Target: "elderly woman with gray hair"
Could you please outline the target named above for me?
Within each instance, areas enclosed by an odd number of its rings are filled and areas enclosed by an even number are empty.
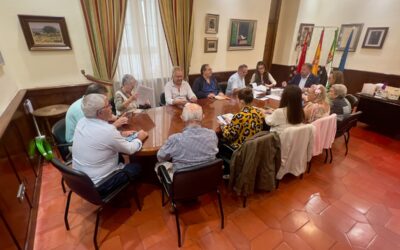
[[[116,107],[117,115],[121,115],[122,113],[127,112],[134,111],[137,107],[136,101],[137,99],[137,94],[135,93],[135,89],[137,85],[137,81],[136,80],[132,75],[128,74],[125,74],[122,79],[121,88],[117,91],[115,92],[114,101]]]
[[[341,84],[336,84],[332,85],[329,92],[329,96],[331,100],[331,114],[334,113],[338,115],[347,115],[351,113],[351,105],[345,97],[347,93],[347,88],[345,85]]]

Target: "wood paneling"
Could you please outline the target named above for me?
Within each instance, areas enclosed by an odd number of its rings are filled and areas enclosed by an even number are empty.
[[[263,60],[266,64],[268,69],[270,69],[272,64],[276,38],[278,27],[280,14],[281,4],[282,0],[272,0],[271,2],[269,16],[268,26],[265,45],[264,48],[264,53]]]
[[[354,70],[350,69],[346,69],[344,72],[345,84],[348,89],[348,93],[354,94],[361,91],[362,87],[364,83],[388,83],[389,86],[400,87],[400,75],[386,74],[366,71]],[[290,71],[291,66],[275,64],[273,64],[270,71],[273,76],[279,84],[283,81],[287,81],[289,79]]]
[[[29,143],[37,134],[34,127],[33,120],[30,114],[26,114],[23,103],[26,98],[30,99],[34,109],[55,104],[71,104],[82,96],[87,88],[88,84],[65,86],[50,88],[40,88],[28,90],[20,90],[10,103],[0,118],[0,191],[0,212],[4,221],[9,227],[7,231],[11,238],[15,240],[13,246],[8,246],[10,243],[10,238],[4,238],[7,242],[7,248],[14,249],[32,249],[35,232],[36,220],[39,202],[41,175],[41,162],[38,156],[29,159],[28,152]],[[16,195],[18,188],[22,184],[26,185],[25,199],[21,202],[17,199]]]

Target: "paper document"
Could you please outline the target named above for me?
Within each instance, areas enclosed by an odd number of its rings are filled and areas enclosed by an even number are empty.
[[[140,105],[144,105],[151,102],[152,101],[154,96],[153,95],[154,90],[151,88],[141,85],[139,85],[136,92],[138,95],[137,104]]]
[[[216,95],[214,98],[217,100],[224,100],[229,99],[225,96]]]
[[[281,97],[276,95],[267,95],[266,97],[267,99],[271,99],[279,101],[281,100]]]
[[[229,121],[229,123],[232,119],[234,115],[232,113],[229,113],[225,114],[217,116],[217,119],[222,123],[225,125],[229,124],[228,123],[227,121]]]

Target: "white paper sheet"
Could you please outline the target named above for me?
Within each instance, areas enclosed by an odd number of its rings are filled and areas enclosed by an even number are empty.
[[[139,85],[136,92],[138,95],[137,104],[139,105],[143,105],[149,103],[151,103],[151,101],[153,98],[153,89],[145,86]]]

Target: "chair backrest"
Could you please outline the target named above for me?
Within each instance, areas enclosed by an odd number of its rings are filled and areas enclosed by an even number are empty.
[[[210,162],[202,164],[187,168],[185,168],[175,171],[173,177],[171,194],[171,198],[175,200],[189,199],[216,190],[219,183],[220,183],[222,176],[222,172],[223,162],[221,159],[217,159]]]
[[[313,151],[313,157],[322,153],[323,149],[330,149],[334,141],[337,129],[337,115],[335,114],[331,114],[330,116],[324,117],[316,120],[311,124],[315,126],[314,142]]]
[[[355,107],[357,107],[359,101],[357,97],[351,94],[347,94],[345,98],[348,100],[351,105],[352,110],[354,110]]]
[[[65,138],[66,127],[65,123],[65,119],[63,118],[55,123],[52,128],[52,132],[53,136],[56,141],[57,144],[66,144],[67,142]],[[68,146],[57,146],[58,149],[63,160],[66,161],[70,160],[71,159],[67,159],[70,154],[70,152],[68,148]]]
[[[59,160],[57,158],[53,158],[51,161],[54,167],[56,167],[61,173],[66,183],[70,189],[84,199],[96,205],[102,204],[102,200],[100,195],[96,189],[94,184],[90,178],[84,172],[72,169],[68,167]]]
[[[222,81],[224,82],[219,82],[218,84],[223,93],[227,94],[226,93],[227,85],[227,81]]]
[[[165,92],[162,92],[160,96],[160,106],[165,106],[166,105]]]
[[[362,114],[362,111],[358,111],[358,112],[351,114],[345,118],[340,122],[338,124],[337,130],[336,137],[343,135],[344,133],[349,131],[351,128],[356,126],[357,124],[357,122]]]
[[[112,112],[115,116],[116,114],[116,106],[114,101],[114,97],[111,97],[109,101],[110,104],[112,109]]]
[[[306,171],[307,166],[307,162],[311,160],[312,157],[315,128],[312,124],[306,124],[286,128],[280,133],[281,149],[281,167],[277,175],[277,179],[281,179],[286,173],[291,173],[296,176],[298,176]]]

